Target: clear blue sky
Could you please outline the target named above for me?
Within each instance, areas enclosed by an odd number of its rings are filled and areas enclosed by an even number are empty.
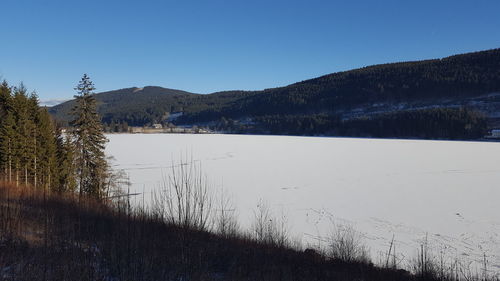
[[[380,63],[442,57],[454,54],[500,47],[500,1],[465,0],[397,1],[376,0],[370,1],[275,1],[271,0],[191,1],[184,0],[166,1],[69,1],[47,1],[1,0],[0,5],[0,75],[14,85],[23,81],[28,88],[37,91],[41,99],[71,98],[74,93],[73,88],[83,73],[88,73],[100,91],[137,86],[154,85],[202,93],[234,89],[250,90],[280,86],[334,72]]]

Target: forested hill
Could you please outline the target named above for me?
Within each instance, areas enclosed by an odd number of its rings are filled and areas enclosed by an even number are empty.
[[[346,121],[362,118],[375,119],[382,113],[387,119],[387,114],[411,110],[430,110],[436,108],[457,108],[464,107],[481,112],[488,118],[489,124],[494,126],[500,110],[500,48],[486,51],[457,55],[441,59],[376,65],[348,71],[335,73],[283,87],[252,92],[236,91],[200,95],[154,87],[146,87],[141,90],[136,88],[126,89],[98,94],[96,98],[100,103],[99,110],[103,117],[103,122],[126,122],[132,125],[144,125],[149,123],[165,121],[168,112],[183,112],[184,114],[173,122],[180,124],[217,124],[221,127],[244,131],[257,130],[273,133],[265,124],[282,124],[285,119],[299,119],[297,125],[292,122],[290,126],[302,125],[302,117],[309,118],[319,116]],[[49,109],[56,117],[64,118],[64,114],[71,106],[71,101]],[[313,129],[314,134],[339,131],[337,127]],[[285,127],[275,133],[289,133]],[[311,126],[316,127],[316,121],[312,121]]]
[[[151,119],[160,118],[166,113],[175,110],[182,110],[182,106],[179,106],[182,102],[196,95],[194,94],[178,90],[150,86],[142,88],[128,88],[99,93],[94,96],[98,102],[98,109],[100,114],[105,122],[113,120],[126,120],[133,124],[142,125],[153,121]],[[75,103],[75,100],[71,100],[49,109],[50,113],[54,115],[57,119],[67,121],[71,119],[69,115]]]

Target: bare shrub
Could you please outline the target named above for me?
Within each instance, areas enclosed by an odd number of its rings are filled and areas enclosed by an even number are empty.
[[[466,261],[457,259],[446,259],[448,249],[446,246],[441,249],[438,256],[434,253],[426,235],[424,239],[421,242],[419,248],[415,257],[410,260],[409,269],[419,280],[423,280],[466,281],[498,281],[498,275],[488,270],[488,262],[486,252],[483,252],[483,260],[481,265],[475,261],[470,260]]]
[[[275,244],[282,247],[288,247],[291,245],[290,232],[289,226],[288,217],[282,208],[281,213],[279,219],[275,220],[276,222],[276,235]]]
[[[261,199],[258,204],[255,212],[254,213],[254,221],[252,227],[252,231],[256,240],[269,244],[273,244],[281,247],[285,247],[289,246],[290,242],[289,236],[288,219],[283,211],[279,219],[278,219],[273,215],[270,207],[268,203]]]
[[[351,225],[336,225],[330,236],[329,241],[329,256],[333,259],[340,260],[346,262],[363,262],[368,263],[370,260],[368,250],[362,241],[362,237],[360,233],[355,230]]]
[[[104,183],[103,194],[104,198],[119,198],[120,196],[124,196],[126,191],[123,187],[127,187],[130,185],[130,181],[129,177],[126,172],[122,169],[113,169],[112,166],[116,165],[115,163],[116,159],[113,157],[107,157],[107,163],[105,173],[106,182]]]
[[[216,214],[214,220],[214,225],[216,233],[220,234],[224,237],[233,237],[238,235],[240,228],[237,219],[236,208],[233,203],[232,199],[224,191],[222,188],[220,192],[217,197],[217,205]]]
[[[298,251],[256,242],[248,237],[226,239],[200,231],[191,231],[170,225],[147,213],[125,213],[95,198],[79,198],[72,193],[62,194],[48,194],[30,187],[16,187],[15,182],[9,190],[0,183],[0,280],[7,280],[194,280],[294,280],[298,281],[315,280],[385,280],[389,281],[416,280],[402,272],[383,270],[369,266],[341,266],[326,262],[323,255],[314,250]]]
[[[440,270],[439,269],[439,265],[436,260],[430,248],[428,239],[427,234],[420,244],[420,246],[417,252],[417,256],[410,261],[410,265],[411,269],[418,277],[426,279],[438,278]]]
[[[445,258],[446,247],[440,251],[439,258],[434,254],[430,245],[427,234],[425,237],[420,243],[416,256],[410,260],[410,270],[419,278],[427,280],[460,280],[463,275],[465,268],[458,260],[447,261]],[[471,274],[464,280],[475,280]],[[470,271],[466,270],[469,274]]]
[[[154,194],[153,199],[153,213],[157,216],[172,224],[187,228],[202,230],[209,230],[211,227],[211,219],[213,203],[213,198],[207,177],[202,174],[201,167],[192,160],[190,162],[184,161],[177,165],[173,162],[170,174],[163,178],[159,191]]]
[[[275,232],[274,228],[275,226],[272,220],[273,220],[270,209],[268,203],[261,199],[258,203],[256,211],[254,213],[254,221],[252,227],[253,232],[257,241],[272,242],[272,238]]]

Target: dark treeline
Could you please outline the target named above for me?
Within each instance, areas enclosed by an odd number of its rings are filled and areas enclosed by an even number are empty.
[[[259,116],[251,123],[240,122],[236,120],[223,118],[213,125],[211,129],[237,133],[253,133],[295,135],[317,135],[363,137],[392,138],[453,139],[479,139],[487,135],[487,120],[482,114],[463,108],[432,108],[428,109],[401,111],[386,113],[343,120],[337,115],[318,114],[314,115],[273,115]]]
[[[256,118],[256,130],[265,133],[291,135],[321,135],[325,134],[330,135],[339,135],[339,130],[342,126],[342,122],[338,116],[332,116],[324,114],[320,114],[316,115],[268,115]]]
[[[434,109],[427,109],[415,110],[381,114],[376,116],[359,118],[344,122],[342,134],[347,135],[392,138],[411,138],[434,139],[479,139],[484,137],[487,133],[487,120],[482,114],[463,108],[438,108]]]

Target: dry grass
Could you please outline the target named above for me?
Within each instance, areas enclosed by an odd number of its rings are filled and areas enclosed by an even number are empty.
[[[335,260],[310,250],[303,252],[273,243],[264,243],[237,235],[217,234],[170,224],[155,213],[132,211],[125,202],[100,202],[89,199],[79,199],[69,194],[46,194],[28,187],[18,187],[0,183],[0,280],[385,280],[414,280],[415,277],[404,271],[377,268],[370,264]]]

